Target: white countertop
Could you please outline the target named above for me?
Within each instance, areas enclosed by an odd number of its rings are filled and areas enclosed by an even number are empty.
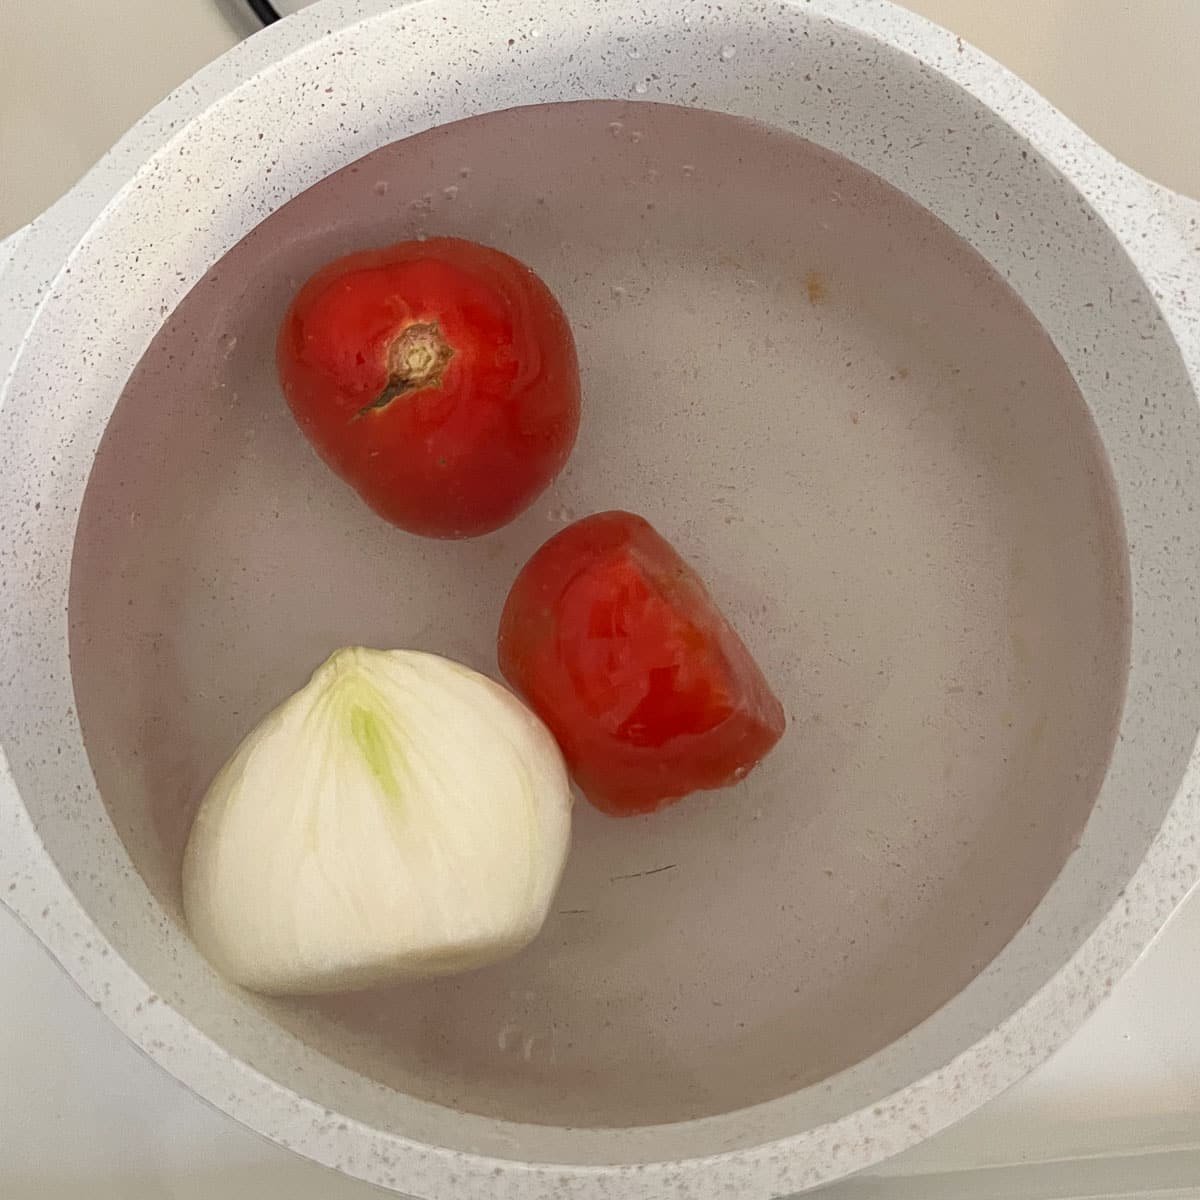
[[[1165,1195],[1200,1195],[1200,898],[1194,895],[1138,966],[1074,1040],[1037,1074],[974,1117],[875,1174],[831,1189],[840,1200]],[[333,1175],[255,1137],[200,1102],[143,1058],[98,1014],[15,921],[0,911],[0,1200],[363,1200],[383,1193]],[[143,111],[238,38],[228,16],[239,0],[69,0],[56,6],[7,0],[0,4],[0,45],[5,49],[0,100],[0,237],[19,227],[52,201]],[[1029,79],[1088,131],[1132,165],[1168,185],[1200,197],[1200,0],[913,0],[907,5],[949,26]]]

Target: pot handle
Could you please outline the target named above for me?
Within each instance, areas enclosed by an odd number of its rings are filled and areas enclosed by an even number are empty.
[[[28,317],[28,304],[19,303],[15,291],[16,264],[19,248],[32,230],[32,225],[26,225],[0,240],[0,392],[17,350],[21,333]]]
[[[67,902],[74,908],[74,897],[52,862],[21,799],[4,750],[0,745],[0,903],[49,948],[54,949],[50,935],[51,913]]]
[[[20,796],[4,750],[0,744],[0,907],[10,913],[41,945],[92,1001],[102,1007],[116,976],[103,977],[96,962],[104,962],[109,972],[117,968],[118,960],[108,949],[106,938],[82,906],[46,848]]]
[[[1120,167],[1159,213],[1158,225],[1147,230],[1147,239],[1129,248],[1130,255],[1152,288],[1175,337],[1188,370],[1194,380],[1200,380],[1200,201],[1140,175],[1122,163]]]
[[[49,944],[48,921],[51,911],[65,899],[74,900],[65,883],[53,865],[21,799],[4,750],[0,744],[0,903],[45,944]],[[13,296],[7,295],[19,248],[33,227],[26,225],[0,241],[0,303],[12,316]],[[0,360],[0,379],[1,383],[6,365]]]
[[[14,259],[20,244],[30,231],[30,226],[26,225],[12,233],[0,241],[0,275],[11,264]]]
[[[1164,210],[1193,252],[1200,264],[1200,200],[1158,185],[1152,185],[1159,198]]]
[[[1160,301],[1167,311],[1195,377],[1200,379],[1200,201],[1139,176],[1139,180],[1148,191],[1163,219],[1157,240],[1158,246],[1153,258],[1142,262],[1143,271],[1155,281]]]

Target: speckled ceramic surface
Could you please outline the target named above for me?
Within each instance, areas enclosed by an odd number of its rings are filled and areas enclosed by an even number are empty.
[[[0,606],[5,634],[0,650],[0,892],[100,1006],[165,1068],[252,1128],[346,1172],[422,1197],[778,1197],[847,1175],[925,1137],[999,1092],[1060,1045],[1146,944],[1200,871],[1195,748],[1199,717],[1200,224],[1195,211],[1117,165],[1016,80],[946,34],[878,2],[664,6],[436,3],[325,5],[246,43],[160,107],[24,239],[0,285]],[[649,825],[633,862],[617,828],[585,813],[558,921],[516,972],[353,1010],[255,1004],[211,976],[178,926],[171,863],[190,788],[223,755],[247,711],[290,687],[329,642],[398,636],[387,606],[349,617],[333,583],[288,596],[296,550],[334,560],[349,542],[435,582],[409,599],[436,612],[440,588],[476,588],[460,624],[400,632],[484,665],[490,593],[561,515],[602,501],[587,465],[660,444],[674,474],[644,454],[628,485],[706,568],[762,657],[784,673],[793,733],[737,821],[715,796]],[[448,227],[522,252],[560,289],[576,326],[597,418],[559,492],[464,566],[444,548],[403,549],[315,470],[274,408],[261,362],[281,285],[347,240]],[[719,372],[724,357],[659,360],[643,332],[713,323],[729,311],[764,338],[755,360],[769,436],[747,448],[773,468],[723,503],[678,389],[686,365]],[[593,975],[647,980],[625,935],[639,907],[677,912],[684,945],[712,888],[744,908],[712,906],[713,951],[677,984],[595,994],[593,1011],[557,979]],[[583,100],[609,104],[486,117],[387,151],[301,196],[311,185],[398,139],[501,109]],[[644,429],[608,366],[623,347],[636,385],[667,397]],[[923,675],[890,637],[931,617],[939,659]],[[761,597],[729,563],[767,540],[781,564]],[[612,879],[657,864],[652,905],[611,897]],[[810,373],[795,414],[772,378],[803,353]],[[288,483],[304,489],[304,530],[264,506]],[[586,199],[588,171],[627,175],[605,211]],[[844,763],[853,782],[816,793],[801,767]],[[728,452],[745,424],[724,406],[705,414]],[[422,1045],[391,1014],[396,1000],[421,1011]],[[889,588],[916,558],[919,531],[932,540],[932,564]],[[700,1012],[705,986],[748,1027]],[[969,701],[961,673],[974,661],[992,683]],[[612,909],[582,932],[570,922],[603,895]],[[931,763],[974,764],[941,791]],[[910,808],[926,834],[904,841],[896,808]],[[796,506],[821,493],[832,507],[824,524]],[[827,728],[838,703],[859,709],[844,734]],[[988,732],[973,759],[954,740],[963,729]],[[510,176],[474,154],[507,144]],[[896,695],[871,691],[873,672],[895,669]],[[811,916],[761,918],[773,899]],[[890,863],[922,885],[880,883]],[[950,629],[959,602],[980,627]],[[786,587],[792,612],[761,612]],[[658,962],[673,938],[639,943]],[[1059,835],[1028,827],[1053,810]],[[833,571],[878,568],[839,586]]]

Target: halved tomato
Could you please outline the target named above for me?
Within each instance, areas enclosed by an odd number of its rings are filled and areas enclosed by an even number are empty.
[[[539,549],[516,579],[503,611],[498,642],[499,668],[555,734],[579,786],[595,806],[617,816],[651,811],[696,790],[719,788],[743,778],[779,740],[786,726],[784,711],[743,642],[723,617],[694,571],[642,517],[620,511],[593,515],[568,527]]]

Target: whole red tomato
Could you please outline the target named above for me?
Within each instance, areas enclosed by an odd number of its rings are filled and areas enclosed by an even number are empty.
[[[556,736],[578,785],[596,806],[616,816],[651,811],[696,790],[721,787],[742,778],[777,743],[785,728],[785,713],[743,642],[718,610],[701,581],[679,555],[644,519],[622,511],[589,516],[563,530],[538,550],[516,579],[502,614],[497,654],[503,675],[527,700]]]
[[[442,238],[353,254],[323,267],[302,287],[285,316],[277,343],[277,364],[283,390],[297,422],[327,464],[387,520],[414,533],[448,539],[492,532],[524,510],[564,466],[575,440],[580,416],[579,376],[574,342],[566,317],[548,288],[529,268],[497,250],[463,240]]]

